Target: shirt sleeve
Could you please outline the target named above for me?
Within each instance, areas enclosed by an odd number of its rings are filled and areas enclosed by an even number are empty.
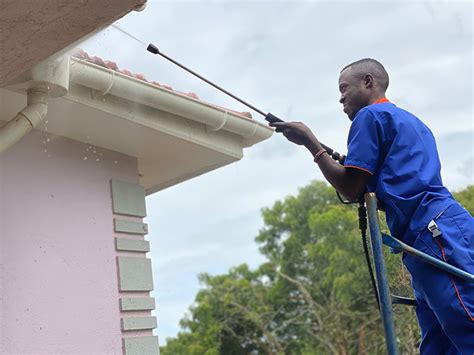
[[[362,170],[374,175],[377,170],[383,133],[382,126],[374,112],[367,110],[363,110],[358,113],[353,121],[349,132],[348,141],[348,153],[345,161],[344,166],[350,168],[354,168]]]

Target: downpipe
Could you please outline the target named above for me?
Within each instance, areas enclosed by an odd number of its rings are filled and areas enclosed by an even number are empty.
[[[48,106],[48,101],[49,95],[47,91],[31,89],[27,93],[27,106],[24,108],[4,126],[0,128],[0,154],[7,150],[16,143],[41,122],[47,114]]]

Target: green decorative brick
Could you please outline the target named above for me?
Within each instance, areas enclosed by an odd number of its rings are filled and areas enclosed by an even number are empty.
[[[146,337],[142,337],[124,338],[124,343],[125,355],[160,355],[158,337],[154,336],[148,336]]]
[[[118,233],[139,234],[144,235],[148,233],[148,227],[145,223],[126,220],[118,219],[114,219],[114,231]]]
[[[157,327],[156,317],[149,316],[151,317],[132,317],[122,318],[122,331],[141,330],[148,330],[153,329]]]
[[[153,282],[152,273],[151,260],[146,258],[130,257],[117,257],[118,261],[119,277],[119,285],[120,291],[149,291],[153,290]]]
[[[149,252],[150,250],[149,242],[144,240],[136,240],[121,238],[116,238],[116,249],[120,251],[128,251],[145,252]]]
[[[152,310],[155,309],[155,302],[154,298],[152,298],[146,297],[148,298],[140,297],[137,297],[133,298],[121,298],[120,301],[120,306],[122,311],[148,310]]]
[[[119,214],[141,217],[146,217],[145,194],[144,188],[140,185],[116,180],[111,180],[112,193],[113,209],[114,213]]]

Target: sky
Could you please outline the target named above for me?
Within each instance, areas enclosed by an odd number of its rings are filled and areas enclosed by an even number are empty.
[[[117,22],[119,26],[146,43],[154,43],[164,53],[211,80],[265,112],[270,112],[286,120],[304,121],[322,142],[344,154],[350,122],[341,110],[337,83],[339,72],[347,64],[365,57],[375,58],[384,64],[391,77],[387,97],[393,102],[418,116],[430,127],[436,137],[441,159],[443,180],[450,190],[458,190],[474,182],[473,55],[473,3],[469,1],[393,1],[330,1],[149,1],[145,11],[131,13]],[[192,304],[199,287],[198,273],[221,274],[242,263],[255,267],[264,261],[253,238],[263,226],[261,210],[292,194],[315,179],[322,180],[322,175],[305,149],[291,144],[275,133],[270,139],[245,150],[241,161],[163,190],[146,197],[151,251],[148,255],[152,260],[157,308],[158,330],[161,345],[180,331],[179,322]],[[159,57],[148,53],[142,45],[111,26],[80,45],[90,54],[117,62],[119,66],[184,92],[196,92],[201,100],[240,111],[249,109]],[[254,119],[264,121],[258,113],[252,112]]]

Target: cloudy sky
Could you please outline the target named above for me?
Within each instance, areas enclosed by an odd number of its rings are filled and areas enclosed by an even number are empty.
[[[337,86],[338,73],[344,65],[364,57],[376,58],[384,64],[391,77],[391,85],[387,94],[391,101],[419,116],[433,131],[437,139],[443,167],[442,175],[449,189],[459,189],[474,181],[473,60],[473,3],[441,1],[426,2],[346,1],[342,2],[300,1],[149,1],[144,12],[132,13],[118,22],[119,26],[147,43],[152,42],[163,52],[231,91],[266,112],[271,112],[285,119],[305,121],[320,140],[341,152],[345,152],[345,140],[350,123],[341,111]],[[260,210],[322,176],[304,149],[290,144],[280,136],[275,135],[268,140],[246,150],[242,161],[151,195],[147,198],[148,218],[154,275],[160,343],[179,332],[179,321],[192,303],[198,288],[197,273],[219,274],[242,262],[256,267],[263,260],[254,241],[262,222]],[[202,100],[242,111],[248,109],[157,56],[150,55],[140,43],[127,37],[114,28],[108,28],[82,45],[91,54],[115,61],[118,65],[181,91],[196,92]],[[255,119],[263,120],[257,113],[253,113]]]

